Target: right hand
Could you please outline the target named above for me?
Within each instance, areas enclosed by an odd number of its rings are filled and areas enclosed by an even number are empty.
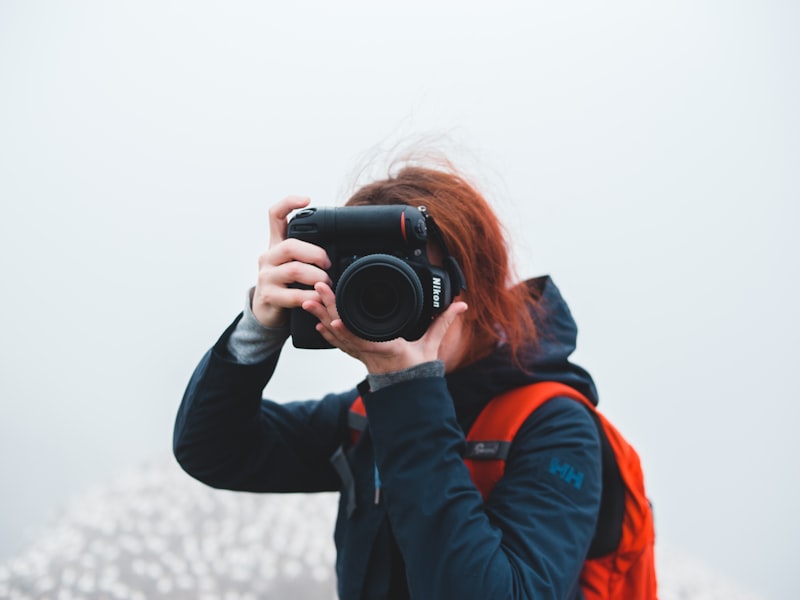
[[[287,287],[292,283],[300,283],[312,286],[321,281],[329,286],[333,284],[325,270],[330,268],[331,263],[324,249],[316,245],[294,238],[287,239],[287,217],[292,211],[307,206],[311,200],[307,197],[289,196],[272,206],[269,211],[270,233],[269,249],[259,257],[259,272],[252,303],[253,314],[260,323],[268,327],[279,327],[285,324],[287,319],[287,309],[299,307],[306,301],[322,302],[319,295],[314,289],[305,290]]]

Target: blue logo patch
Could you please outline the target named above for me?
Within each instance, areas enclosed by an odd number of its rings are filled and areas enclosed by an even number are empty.
[[[581,471],[576,471],[571,465],[565,462],[563,463],[554,457],[551,461],[549,469],[550,474],[557,475],[568,484],[573,485],[576,489],[580,490],[583,482],[584,475]]]

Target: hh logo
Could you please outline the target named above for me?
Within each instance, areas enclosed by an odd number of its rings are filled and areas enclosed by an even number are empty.
[[[583,480],[584,475],[581,471],[576,471],[572,466],[567,463],[561,463],[557,458],[553,458],[550,465],[549,472],[554,475],[558,476],[568,484],[573,485],[576,489],[580,490]]]

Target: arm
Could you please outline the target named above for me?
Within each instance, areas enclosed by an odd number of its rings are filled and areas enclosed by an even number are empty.
[[[261,393],[273,372],[279,356],[278,350],[255,364],[241,364],[228,353],[228,341],[236,326],[235,322],[200,362],[188,385],[176,419],[173,441],[174,453],[181,466],[192,476],[214,487],[250,491],[318,491],[339,489],[340,483],[328,460],[346,434],[346,412],[355,394],[329,395],[320,401],[298,402],[281,404],[261,399]]]
[[[456,420],[451,399],[442,378],[427,378],[396,384],[364,396],[382,485],[382,495],[406,566],[409,585],[415,598],[565,598],[575,584],[592,538],[600,500],[600,449],[596,427],[587,411],[570,399],[553,399],[531,416],[518,434],[506,465],[506,472],[484,505],[462,460],[464,437]],[[580,489],[550,471],[553,457],[583,473]]]
[[[251,491],[312,491],[338,489],[338,481],[327,459],[343,440],[348,396],[328,396],[320,402],[299,402],[284,405],[261,400],[261,392],[275,369],[281,347],[288,335],[286,320],[288,310],[318,298],[317,292],[289,287],[294,282],[310,285],[330,281],[324,269],[331,265],[323,248],[297,240],[286,239],[286,219],[290,211],[308,205],[308,198],[291,196],[270,208],[270,247],[260,258],[257,284],[250,294],[247,308],[199,364],[187,388],[176,419],[173,444],[176,458],[187,472],[212,486]]]

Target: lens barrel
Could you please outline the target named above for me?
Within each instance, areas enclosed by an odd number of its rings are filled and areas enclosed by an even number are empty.
[[[339,316],[349,330],[360,337],[372,341],[386,341],[400,337],[416,328],[424,308],[424,296],[422,284],[416,272],[404,261],[388,254],[371,254],[356,260],[345,269],[338,282],[335,291]]]

